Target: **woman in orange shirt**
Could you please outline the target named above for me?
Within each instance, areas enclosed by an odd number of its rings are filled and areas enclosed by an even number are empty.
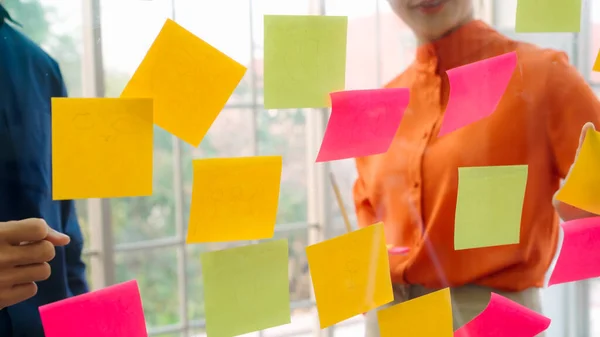
[[[566,176],[574,160],[582,128],[587,123],[586,128],[600,125],[600,102],[563,53],[508,39],[484,23],[473,19],[472,0],[389,0],[396,14],[414,31],[419,43],[415,62],[386,86],[410,88],[410,102],[388,153],[355,159],[359,176],[353,190],[358,221],[361,228],[383,220],[388,245],[410,247],[410,252],[402,256],[390,256],[390,268],[397,303],[446,287],[451,287],[455,330],[485,309],[493,291],[540,312],[539,287],[543,286],[544,276],[556,251],[558,235],[558,210],[564,221],[591,215],[563,204],[553,205],[553,196]],[[454,221],[457,193],[459,167],[494,166],[501,165],[528,165],[529,174],[522,214],[520,244],[461,250],[454,250]],[[437,137],[449,96],[447,70],[515,51],[519,62],[507,89],[493,114],[441,138]],[[375,313],[370,311],[367,315],[367,337],[379,336]]]

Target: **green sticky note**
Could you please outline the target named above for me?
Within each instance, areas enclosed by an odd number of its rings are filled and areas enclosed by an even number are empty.
[[[279,15],[264,15],[264,106],[268,109],[303,108],[320,108],[330,106],[329,93],[343,90],[345,85],[347,26],[348,21],[347,17],[337,16],[301,16]]]
[[[263,243],[205,253],[201,254],[202,271],[204,286],[205,312],[207,335],[213,337],[230,337],[265,329],[272,327],[290,323],[290,307],[288,273],[288,243],[286,239],[282,239]]]
[[[528,165],[510,166],[468,167],[459,168],[458,192],[455,219],[455,236],[454,240],[455,250],[514,244],[519,243],[521,218],[528,173]]]
[[[516,32],[530,33],[541,32],[580,32],[582,0],[518,0],[517,6],[516,23]]]

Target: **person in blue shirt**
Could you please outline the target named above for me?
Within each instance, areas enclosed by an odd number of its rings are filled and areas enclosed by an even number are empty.
[[[0,3],[0,337],[44,337],[38,310],[39,306],[87,292],[88,288],[85,278],[85,266],[81,258],[83,240],[73,201],[53,201],[51,190],[51,97],[63,97],[67,95],[58,64],[37,45],[7,22],[12,20]]]

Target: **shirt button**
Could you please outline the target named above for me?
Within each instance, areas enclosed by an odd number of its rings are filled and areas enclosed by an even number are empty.
[[[413,185],[414,188],[416,189],[420,187],[420,186],[419,182],[415,182]]]
[[[429,136],[429,132],[425,132],[423,135],[423,139],[427,139]]]

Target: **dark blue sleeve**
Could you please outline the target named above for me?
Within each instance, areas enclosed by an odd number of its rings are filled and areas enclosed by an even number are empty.
[[[73,295],[79,295],[88,292],[88,285],[86,281],[86,266],[82,260],[83,244],[83,238],[78,219],[74,201],[70,200],[61,201],[61,212],[62,226],[64,233],[70,236],[71,242],[65,248],[67,271],[68,285]],[[66,87],[59,68],[56,63],[56,82],[53,89],[53,97],[67,97]]]

